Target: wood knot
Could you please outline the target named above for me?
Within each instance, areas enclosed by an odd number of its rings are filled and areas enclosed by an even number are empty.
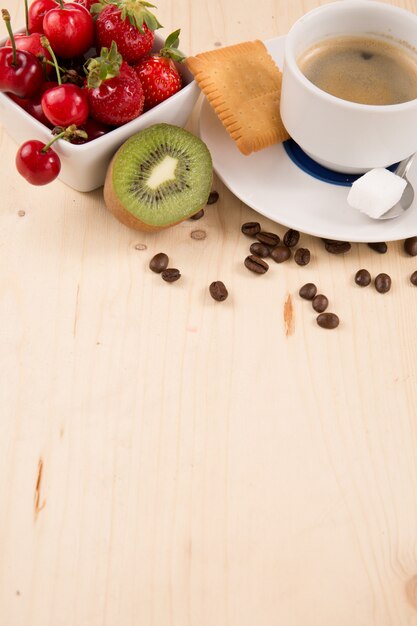
[[[207,233],[203,230],[193,230],[190,235],[191,237],[192,238],[196,240],[202,240],[206,238],[207,237]]]
[[[289,293],[284,304],[284,308],[283,312],[285,331],[286,336],[291,336],[294,332],[295,328],[294,309],[291,295]]]
[[[406,594],[409,601],[412,606],[417,610],[417,575],[414,575],[406,584]]]

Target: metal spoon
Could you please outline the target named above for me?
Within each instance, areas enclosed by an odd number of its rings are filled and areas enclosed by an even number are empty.
[[[399,201],[392,207],[378,218],[380,220],[391,219],[401,216],[411,205],[414,198],[414,190],[412,185],[407,178],[407,174],[414,158],[416,154],[416,152],[409,157],[400,162],[399,163],[394,173],[407,181],[407,184]]]

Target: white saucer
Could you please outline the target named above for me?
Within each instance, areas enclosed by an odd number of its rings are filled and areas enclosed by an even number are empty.
[[[224,184],[243,202],[264,216],[282,225],[319,237],[354,242],[374,242],[404,239],[417,234],[417,197],[404,215],[393,220],[377,221],[371,219],[349,206],[346,200],[349,188],[321,181],[300,169],[290,158],[282,145],[276,145],[249,156],[242,155],[205,98],[203,98],[198,121],[198,132],[210,150],[215,171]],[[285,36],[264,42],[278,66],[282,68]],[[417,162],[413,162],[408,177],[417,191]]]

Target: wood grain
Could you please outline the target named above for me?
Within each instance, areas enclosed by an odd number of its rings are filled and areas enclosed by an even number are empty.
[[[408,280],[417,262],[403,252],[402,242],[390,243],[384,256],[356,243],[347,255],[328,255],[321,240],[301,234],[300,244],[311,249],[312,263],[302,268],[292,262],[273,264],[264,276],[253,275],[242,265],[250,244],[239,228],[244,221],[260,220],[264,229],[283,235],[286,229],[258,216],[215,179],[220,201],[208,207],[200,222],[188,221],[160,233],[139,233],[122,226],[104,207],[101,190],[85,194],[73,191],[57,181],[44,188],[29,187],[14,170],[15,144],[0,126],[1,169],[0,256],[0,626],[286,626],[417,626],[417,336],[416,331],[417,291]],[[255,10],[246,0],[204,3],[168,0],[157,10],[167,32],[181,26],[181,47],[191,53],[241,41],[284,34],[298,17],[320,1],[266,0]],[[315,282],[342,321],[337,331],[319,329],[312,306],[297,295],[304,282]],[[355,286],[353,276],[360,267],[392,275],[393,289],[385,295]],[[147,269],[151,257],[163,250],[183,276],[171,286]],[[214,302],[207,288],[213,280],[223,280],[230,294],[226,302]],[[10,0],[7,7],[16,23],[23,23],[23,4]],[[394,3],[417,12],[417,0]],[[190,235],[198,229],[206,236],[197,240]]]

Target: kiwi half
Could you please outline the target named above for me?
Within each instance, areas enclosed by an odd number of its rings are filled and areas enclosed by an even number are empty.
[[[205,143],[187,130],[177,126],[161,123],[149,127],[133,135],[117,150],[110,163],[104,185],[104,198],[106,205],[118,220],[130,227],[140,230],[158,230],[176,224],[193,215],[206,205],[212,184],[213,172],[211,155]]]

